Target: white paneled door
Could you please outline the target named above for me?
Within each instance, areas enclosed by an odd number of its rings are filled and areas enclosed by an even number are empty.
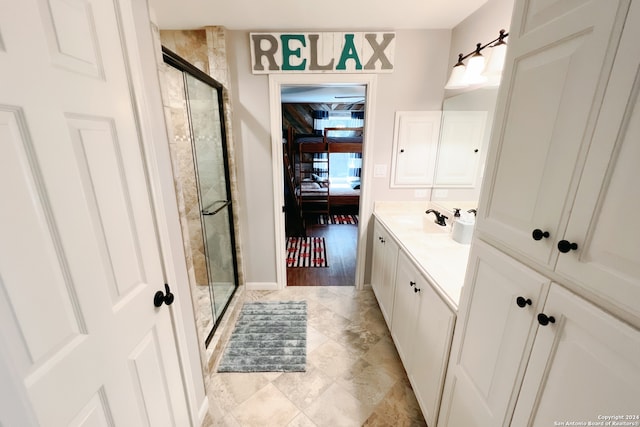
[[[22,0],[17,2],[3,1],[0,15],[0,374],[9,372],[13,378],[12,398],[22,402],[29,416],[14,408],[0,417],[6,425],[26,425],[25,420],[44,426],[190,426],[169,306],[154,307],[154,293],[164,289],[164,275],[126,58],[119,6],[129,1],[94,0]],[[3,417],[23,418],[20,424],[12,424]]]

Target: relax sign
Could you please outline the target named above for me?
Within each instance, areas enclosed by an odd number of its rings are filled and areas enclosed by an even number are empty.
[[[250,33],[252,72],[256,74],[299,72],[315,73],[322,72],[344,72],[353,73],[362,72],[369,73],[392,72],[395,46],[395,32],[374,32],[370,33],[362,32],[347,33],[331,32],[320,33]]]

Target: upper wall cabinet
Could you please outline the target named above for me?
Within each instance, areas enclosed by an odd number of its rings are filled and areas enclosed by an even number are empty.
[[[640,212],[640,169],[638,165],[640,158],[640,50],[637,43],[640,38],[640,3],[634,2],[631,7],[603,102],[593,134],[591,144],[565,232],[550,242],[555,247],[560,240],[576,246],[575,250],[559,254],[555,271],[570,280],[580,284],[601,298],[609,301],[640,318],[640,226],[635,219],[636,212]]]
[[[417,188],[432,187],[437,153],[441,115],[441,111],[396,111],[392,161],[391,187],[396,188],[400,187]]]
[[[508,63],[497,107],[487,171],[483,185],[485,189],[480,205],[477,232],[489,240],[500,242],[514,251],[548,268],[553,268],[558,255],[557,242],[565,239],[562,235],[571,211],[571,204],[581,174],[587,152],[612,141],[592,140],[594,129],[628,9],[629,0],[555,1],[530,0],[516,2],[511,32]],[[600,172],[600,179],[585,181],[584,192],[598,194],[603,180]],[[595,169],[605,167],[609,158],[601,158],[593,161]],[[575,215],[590,215],[590,212],[578,212],[574,211]],[[615,214],[622,215],[633,210],[626,209]],[[626,243],[638,249],[637,243]],[[626,90],[632,89],[627,81]]]
[[[435,178],[435,187],[475,187],[481,158],[487,115],[487,111],[443,111],[438,156]]]

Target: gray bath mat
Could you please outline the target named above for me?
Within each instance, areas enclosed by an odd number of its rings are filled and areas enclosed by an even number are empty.
[[[246,302],[242,308],[233,333],[228,343],[218,368],[218,372],[304,372],[306,368],[306,345],[307,311],[306,301],[288,301],[284,302]]]

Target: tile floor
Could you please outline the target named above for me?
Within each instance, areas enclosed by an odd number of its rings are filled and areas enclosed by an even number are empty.
[[[207,380],[210,409],[205,426],[249,426],[253,427],[314,426],[348,427],[363,426],[422,426],[426,425],[371,288],[359,292],[352,287],[290,287],[279,291],[248,291],[239,296],[245,300],[306,300],[308,305],[307,370],[303,373],[216,373],[213,366],[211,377]]]

